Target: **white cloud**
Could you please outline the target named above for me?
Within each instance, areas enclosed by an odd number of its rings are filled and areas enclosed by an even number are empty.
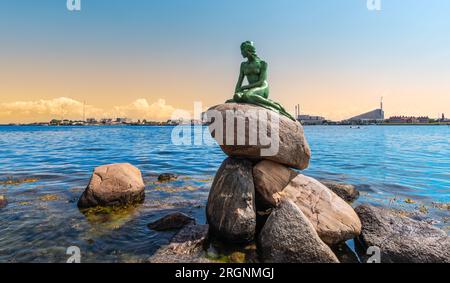
[[[61,97],[47,100],[25,101],[18,101],[14,102],[0,103],[0,118],[4,121],[35,121],[39,119],[46,119],[59,118],[63,117],[69,119],[81,119],[83,116],[83,102],[78,101],[67,97]],[[177,109],[170,105],[166,104],[165,100],[160,99],[150,104],[147,99],[141,98],[127,105],[121,106],[116,106],[109,109],[104,109],[91,105],[86,104],[84,109],[86,118],[90,117],[101,118],[108,117],[112,118],[119,117],[126,117],[136,119],[159,120],[165,120],[170,119],[172,115]]]
[[[165,99],[159,99],[155,102],[150,104],[146,99],[142,98],[136,100],[128,105],[122,106],[118,106],[114,107],[114,112],[116,116],[125,117],[156,120],[165,120],[170,119],[172,115],[177,109],[170,105],[166,104]]]

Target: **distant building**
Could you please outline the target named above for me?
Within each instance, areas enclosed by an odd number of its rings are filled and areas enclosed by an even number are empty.
[[[116,118],[115,123],[120,124],[127,124],[132,123],[132,119],[128,118]]]
[[[450,119],[446,118],[444,113],[442,113],[441,119],[437,120],[440,122],[450,122]]]
[[[384,121],[384,113],[383,109],[376,109],[369,112],[347,119],[352,122],[371,123],[369,122],[380,122]]]
[[[114,121],[110,118],[104,118],[100,120],[100,123],[103,124],[112,124],[112,121]]]
[[[417,119],[419,123],[427,123],[427,125],[430,121],[429,117],[428,116],[424,116],[422,117],[418,117]]]
[[[380,108],[355,116],[345,121],[352,123],[360,124],[379,123],[383,122],[385,118],[384,114],[383,105],[383,101],[381,98]]]
[[[97,122],[98,121],[94,118],[87,118],[86,121],[87,124],[96,124]]]
[[[320,116],[303,115],[299,115],[298,114],[297,119],[302,125],[321,125],[325,123],[325,118]]]
[[[425,116],[418,117],[410,116],[391,116],[387,121],[388,123],[403,124],[418,124],[416,123],[428,124],[430,120],[429,117]]]
[[[301,115],[300,112],[300,106],[299,104],[295,106],[295,118],[303,125],[321,125],[325,123],[326,122],[325,118],[321,116],[305,115]]]

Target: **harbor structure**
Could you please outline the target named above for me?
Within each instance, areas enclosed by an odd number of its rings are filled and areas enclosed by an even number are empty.
[[[296,120],[300,122],[303,125],[320,125],[325,124],[326,120],[324,117],[320,116],[311,115],[303,114],[300,113],[300,106],[298,103],[295,107],[295,116]]]
[[[352,124],[363,124],[382,123],[385,119],[385,117],[383,107],[383,98],[381,98],[380,104],[380,108],[349,118],[346,121]]]

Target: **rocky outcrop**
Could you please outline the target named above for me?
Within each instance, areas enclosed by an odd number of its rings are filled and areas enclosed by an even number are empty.
[[[372,246],[380,248],[380,259],[382,263],[450,263],[450,239],[445,232],[424,222],[414,220],[394,212],[394,211],[384,208],[380,208],[368,205],[362,205],[355,209],[361,220],[362,224],[362,231],[360,239],[366,249]]]
[[[331,181],[321,181],[321,183],[331,190],[340,197],[349,203],[350,203],[358,199],[359,195],[359,191],[357,190],[356,190],[355,186],[348,184],[343,184]]]
[[[0,209],[6,207],[7,205],[7,201],[6,197],[5,197],[2,195],[0,195]]]
[[[158,220],[147,225],[150,229],[158,231],[164,231],[169,230],[180,229],[189,224],[195,224],[195,219],[192,218],[183,213],[179,212],[176,212],[165,216]]]
[[[231,157],[239,157],[253,159],[264,159],[269,160],[302,170],[308,167],[311,154],[309,146],[304,135],[303,128],[299,122],[295,122],[288,118],[273,111],[257,106],[248,104],[226,103],[210,108],[207,113],[208,119],[212,122],[209,127],[211,134],[216,140],[227,155]]]
[[[360,234],[361,224],[355,212],[345,201],[319,182],[311,178],[301,175],[291,168],[303,170],[308,167],[311,152],[299,122],[295,122],[277,113],[257,106],[246,104],[227,103],[213,107],[207,112],[210,133],[229,157],[223,163],[216,175],[210,191],[206,212],[211,234],[215,238],[234,243],[247,242],[257,238],[259,252],[265,262],[340,262],[328,245],[339,244]]]
[[[212,263],[206,256],[205,248],[208,235],[208,225],[198,225],[190,224],[181,229],[172,239],[168,245],[163,247],[158,250],[149,258],[149,262],[154,263]]]
[[[207,220],[210,227],[211,232],[218,237],[230,242],[247,242],[253,240],[256,227],[255,194],[252,172],[252,163],[246,160],[242,160],[233,158],[228,158],[223,162],[214,179],[209,195],[206,211]]]
[[[278,194],[280,192],[290,183],[290,181],[298,175],[298,173],[291,169],[285,166],[268,160],[265,160],[260,162],[254,166],[253,171],[253,175],[257,199],[261,201],[263,206],[276,207],[279,201]]]
[[[313,226],[298,207],[291,200],[283,199],[278,208],[271,213],[260,234],[258,240],[261,255],[263,262],[270,263],[335,263],[339,261],[329,247],[320,239]]]
[[[300,174],[293,179],[285,189],[279,194],[279,198],[287,198],[293,201],[299,207],[315,228],[321,239],[327,244],[332,245],[340,243],[353,238],[359,235],[361,231],[361,222],[352,207],[330,190],[318,181],[312,178]]]
[[[96,167],[88,185],[78,202],[78,207],[83,208],[98,206],[118,206],[143,201],[145,197],[144,190],[145,186],[139,169],[127,163],[121,164],[113,164]]]

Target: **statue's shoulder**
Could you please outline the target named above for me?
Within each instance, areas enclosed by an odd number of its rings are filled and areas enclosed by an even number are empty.
[[[266,61],[262,60],[261,61],[261,66],[267,68],[268,64]]]

